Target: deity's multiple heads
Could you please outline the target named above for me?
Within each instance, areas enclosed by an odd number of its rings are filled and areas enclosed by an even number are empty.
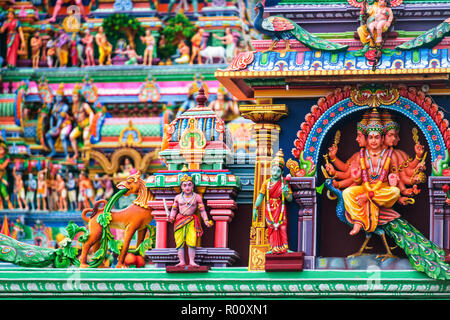
[[[370,132],[377,132],[381,135],[385,135],[388,131],[393,130],[398,132],[400,129],[399,123],[395,122],[391,115],[386,111],[384,111],[380,114],[376,108],[375,108],[370,111],[365,112],[361,121],[357,123],[357,131],[362,133],[366,136],[368,136]]]

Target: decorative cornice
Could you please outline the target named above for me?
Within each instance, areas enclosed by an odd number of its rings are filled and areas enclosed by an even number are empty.
[[[154,66],[123,66],[119,65],[115,66],[100,66],[81,68],[41,68],[37,69],[27,68],[18,68],[13,70],[7,69],[2,71],[2,82],[13,82],[28,79],[36,82],[43,76],[47,79],[49,83],[61,83],[59,82],[69,83],[82,82],[85,77],[89,76],[95,83],[100,82],[117,82],[118,78],[122,82],[145,82],[148,76],[154,77],[156,81],[192,81],[194,74],[200,74],[204,77],[203,81],[208,81],[215,80],[214,73],[218,67],[223,67],[224,65],[217,64],[213,65],[198,65],[192,66],[188,65]]]
[[[438,299],[450,298],[450,287],[447,281],[435,281],[415,271],[387,271],[375,270],[359,271],[307,270],[300,272],[277,272],[276,276],[263,272],[248,272],[246,268],[214,268],[206,274],[190,274],[188,278],[183,274],[167,274],[165,269],[157,268],[131,269],[98,269],[8,268],[0,268],[0,297],[9,298],[43,298],[54,297],[84,299],[97,297],[146,299],[163,298],[167,299],[194,298],[212,299],[217,298],[309,298],[371,298],[375,299],[434,298]]]

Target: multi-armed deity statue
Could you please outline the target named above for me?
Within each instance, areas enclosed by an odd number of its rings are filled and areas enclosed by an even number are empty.
[[[395,122],[387,111],[380,114],[376,108],[365,113],[362,120],[357,125],[357,133],[356,140],[360,148],[359,152],[355,153],[348,161],[344,162],[337,158],[337,143],[330,147],[328,155],[330,162],[327,161],[325,168],[328,173],[333,179],[333,187],[342,190],[346,219],[353,227],[349,235],[355,235],[362,229],[368,233],[373,233],[378,226],[399,217],[398,213],[391,208],[398,202],[403,205],[414,203],[414,199],[408,197],[418,193],[417,184],[425,182],[425,178],[423,161],[425,157],[423,146],[419,143],[418,138],[414,135],[416,156],[414,160],[408,157],[404,151],[395,148],[399,140],[399,125]],[[386,245],[388,256],[392,256],[388,246]],[[358,254],[363,252],[366,242]]]

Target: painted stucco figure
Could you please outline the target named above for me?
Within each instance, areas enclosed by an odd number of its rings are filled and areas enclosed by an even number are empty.
[[[261,187],[253,208],[253,220],[256,220],[258,212],[256,211],[265,199],[265,218],[268,231],[268,237],[270,248],[267,253],[283,253],[290,252],[289,249],[287,229],[287,222],[286,201],[292,201],[293,198],[291,189],[286,181],[282,176],[285,165],[284,158],[284,154],[280,148],[271,163],[271,177],[265,180]]]
[[[188,248],[189,261],[188,266],[198,267],[198,264],[194,261],[196,252],[197,242],[203,233],[200,220],[196,213],[198,210],[206,226],[210,228],[213,224],[208,218],[202,198],[200,195],[194,192],[194,184],[191,177],[186,174],[181,178],[181,193],[175,197],[169,217],[169,221],[174,223],[174,234],[179,261],[178,266],[183,266],[187,265],[185,255],[184,248],[185,244]]]

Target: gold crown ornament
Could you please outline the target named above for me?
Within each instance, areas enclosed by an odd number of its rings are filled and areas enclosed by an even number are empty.
[[[80,92],[82,88],[80,84],[76,83],[73,89],[72,94],[80,94]]]
[[[281,168],[284,169],[285,163],[284,158],[284,154],[282,150],[283,149],[279,149],[275,156],[271,162],[272,165],[277,165]]]
[[[64,83],[60,83],[60,84],[57,91],[57,95],[63,96],[64,94]]]
[[[193,181],[192,177],[186,174],[185,174],[181,177],[180,182],[180,184],[184,182]]]

